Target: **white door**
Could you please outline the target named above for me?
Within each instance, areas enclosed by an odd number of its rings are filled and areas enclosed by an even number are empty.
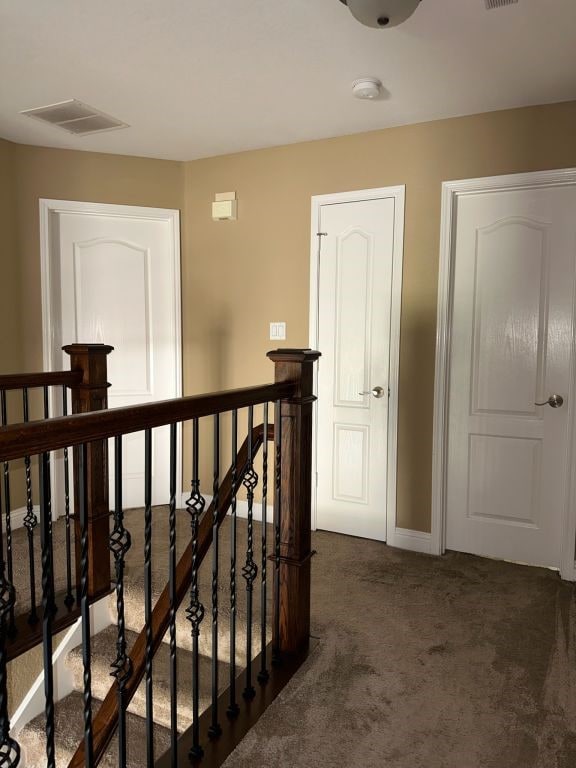
[[[127,206],[111,206],[43,201],[54,205],[48,219],[52,236],[48,267],[51,278],[52,365],[57,369],[69,367],[69,357],[60,351],[63,344],[78,342],[111,344],[115,350],[108,356],[108,407],[132,406],[180,396],[180,275],[178,237],[178,212],[135,208]],[[144,433],[134,433],[123,438],[123,491],[125,507],[141,506],[144,501]],[[169,426],[153,430],[153,454],[152,483],[154,504],[168,503],[169,497]],[[110,502],[113,506],[113,467],[114,445],[112,439],[109,443],[110,467]]]
[[[390,332],[395,213],[395,198],[384,198],[322,205],[319,218],[321,236],[318,288],[318,347],[322,354],[318,367],[317,446],[317,528],[386,541],[388,402],[390,359]]]
[[[455,230],[455,257],[448,427],[447,509],[446,548],[548,567],[559,567],[568,490],[570,401],[574,331],[574,296],[576,228],[576,188],[564,187],[488,192],[458,197]],[[564,399],[561,407],[538,405],[557,395]]]

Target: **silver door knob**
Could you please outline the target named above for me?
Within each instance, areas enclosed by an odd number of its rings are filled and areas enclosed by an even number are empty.
[[[563,405],[564,401],[563,397],[560,395],[554,394],[549,397],[547,401],[540,403],[536,402],[535,405],[540,406],[550,405],[553,408],[559,408]]]
[[[376,386],[369,391],[358,392],[359,395],[371,395],[378,399],[384,397],[384,389],[380,386]]]

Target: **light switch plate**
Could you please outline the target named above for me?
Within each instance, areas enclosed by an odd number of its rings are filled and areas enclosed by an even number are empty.
[[[286,340],[286,322],[270,322],[270,340]]]

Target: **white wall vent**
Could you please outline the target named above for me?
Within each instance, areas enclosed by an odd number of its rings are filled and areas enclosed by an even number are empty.
[[[498,8],[503,7],[509,5],[518,3],[518,0],[485,0],[486,8],[489,10]]]
[[[75,99],[40,107],[21,111],[20,113],[61,128],[74,135],[85,135],[128,127],[127,124],[87,105]]]

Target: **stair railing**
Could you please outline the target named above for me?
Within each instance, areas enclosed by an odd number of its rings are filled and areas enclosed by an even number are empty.
[[[0,517],[4,522],[4,532],[0,531],[0,542],[6,550],[1,559],[7,580],[15,590],[8,597],[5,650],[8,662],[42,642],[43,607],[38,597],[38,532],[39,514],[38,497],[35,490],[38,463],[35,456],[29,454],[16,461],[1,461]],[[106,358],[113,348],[100,344],[91,345],[75,344],[64,348],[71,358],[71,369],[67,371],[0,375],[0,428],[15,422],[26,423],[59,415],[76,414],[107,407],[107,387]],[[53,591],[54,632],[58,632],[70,626],[79,616],[80,610],[77,597],[78,585],[76,579],[79,552],[78,523],[74,511],[72,474],[68,446],[60,456],[51,454],[48,461],[61,462],[60,478],[62,482],[61,508],[51,510],[65,519],[65,542],[66,582],[64,587]],[[105,495],[101,498],[90,502],[90,542],[104,541],[104,558],[93,552],[92,562],[99,563],[98,581],[91,580],[89,594],[95,599],[110,589],[110,574],[107,551],[108,511],[108,488],[99,477],[91,485]],[[28,554],[27,583],[14,584],[13,530],[16,526],[15,514],[22,518],[19,522],[26,530]],[[106,443],[100,447],[104,452],[98,464],[94,453],[91,472],[106,464]],[[95,530],[100,525],[101,536]]]
[[[308,647],[310,623],[310,530],[313,364],[320,354],[309,350],[278,350],[267,355],[275,364],[275,384],[39,421],[7,426],[0,430],[0,462],[9,462],[28,456],[38,456],[40,514],[46,738],[46,766],[56,765],[52,640],[54,625],[50,452],[73,448],[78,547],[79,600],[82,625],[84,737],[69,766],[97,766],[114,732],[118,731],[118,766],[127,765],[127,706],[142,678],[146,685],[146,766],[185,765],[211,753],[218,765],[262,708],[251,705],[259,688],[278,692],[280,683],[271,683],[271,672],[282,661],[280,679],[296,669]],[[124,566],[132,542],[124,520],[122,476],[123,436],[141,431],[145,433],[144,582],[145,624],[130,652],[127,648],[124,611]],[[90,603],[95,595],[110,588],[101,576],[99,559],[109,563],[108,549],[115,560],[117,623],[117,655],[112,665],[115,681],[98,712],[92,712]],[[170,428],[169,581],[153,606],[152,561],[153,530],[152,485],[152,430],[166,425]],[[232,535],[230,559],[230,688],[219,697],[218,663],[219,611],[219,530],[229,510]],[[169,633],[171,710],[170,747],[163,757],[156,755],[153,724],[153,661],[166,629]],[[191,627],[193,654],[193,723],[184,733],[178,730],[176,611],[188,594],[186,615]],[[187,505],[190,523],[189,544],[178,563],[176,557],[176,481],[178,424],[191,423],[192,441],[192,483]],[[6,632],[11,598],[0,602],[0,752],[7,766],[17,766],[19,746],[10,734],[6,690]],[[259,572],[264,618],[269,562],[273,577],[272,644],[268,646],[265,619],[260,623],[260,655],[254,661],[251,612],[256,579]],[[211,707],[200,717],[198,704],[198,642],[204,619],[211,619]],[[208,507],[200,489],[200,419],[212,420],[212,499]],[[247,613],[245,669],[241,679],[236,677],[235,619],[239,577],[245,582]],[[106,443],[114,438],[115,499],[112,532],[103,505],[107,474]],[[239,561],[235,547],[239,490],[245,490],[247,510],[247,543],[245,557]],[[254,502],[258,479],[254,458],[262,447],[262,541],[254,542]],[[267,541],[266,506],[269,468],[268,437],[273,437],[274,514],[271,540]],[[221,472],[222,439],[221,418],[230,414],[232,463],[224,478]],[[200,562],[212,550],[212,579],[210,599],[203,595],[197,578]],[[3,554],[0,558],[1,595],[13,595],[14,590],[5,572]],[[239,415],[245,408],[248,425],[246,439],[238,452]],[[263,425],[254,427],[255,409],[262,409]],[[101,402],[105,404],[105,375],[100,387]],[[269,404],[274,407],[274,427],[269,422]]]

